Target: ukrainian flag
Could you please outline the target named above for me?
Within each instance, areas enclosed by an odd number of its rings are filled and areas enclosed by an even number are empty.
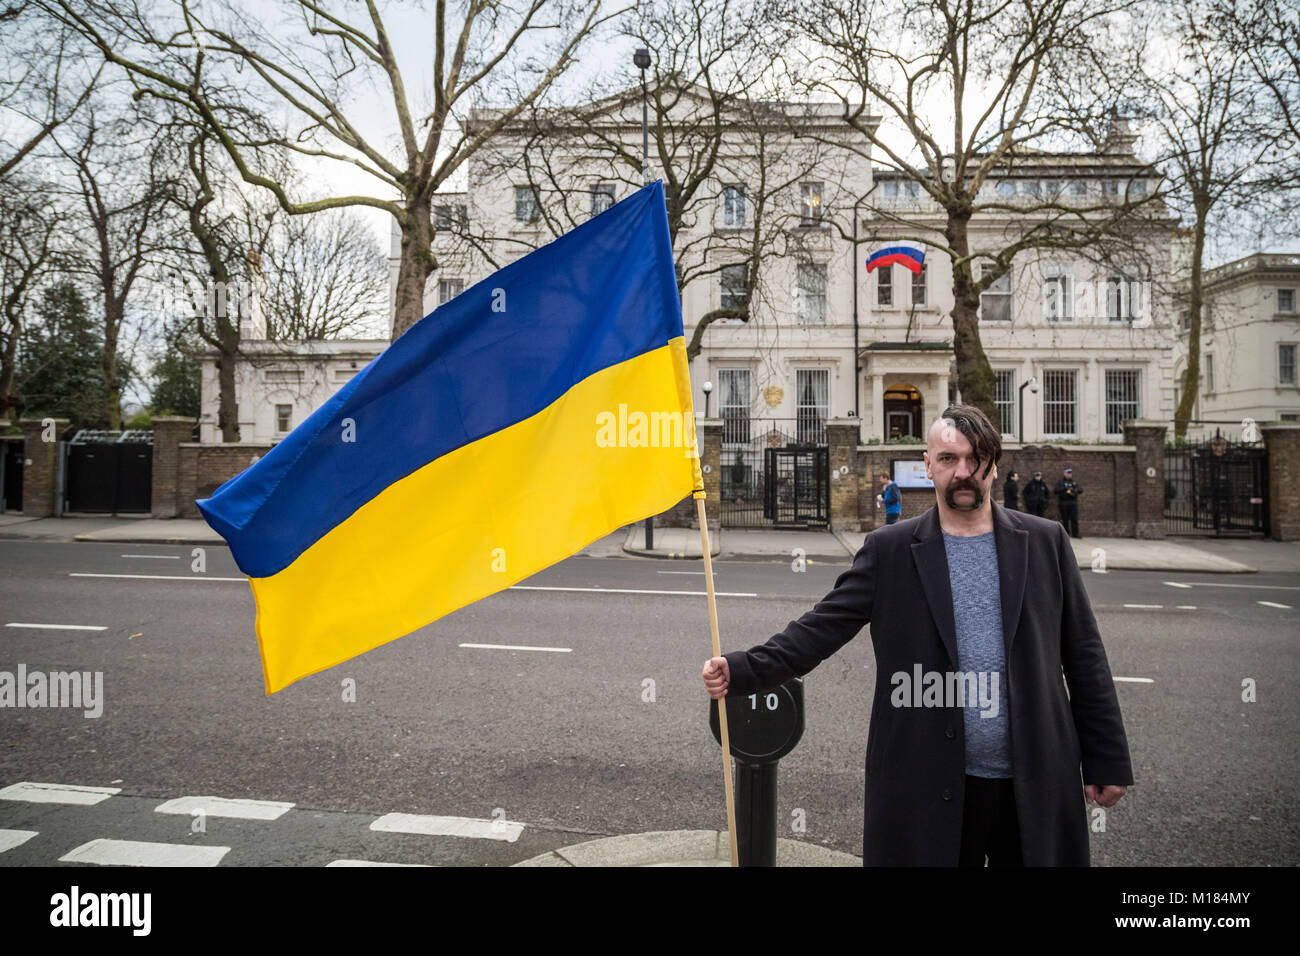
[[[662,185],[655,182],[556,240],[491,275],[416,323],[255,464],[197,503],[207,522],[227,540],[240,570],[249,577],[257,608],[256,625],[267,693],[391,641],[548,567],[622,525],[662,512],[703,486],[696,445],[688,367]]]

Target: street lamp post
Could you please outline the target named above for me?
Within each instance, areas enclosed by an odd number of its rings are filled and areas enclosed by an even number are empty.
[[[633,59],[634,65],[641,71],[642,99],[643,112],[642,119],[643,148],[642,155],[642,174],[643,182],[649,182],[648,145],[648,98],[646,76],[646,71],[652,62],[648,49],[640,48],[635,51]],[[653,550],[653,535],[654,525],[653,516],[649,516],[644,521],[645,542],[645,550]]]
[[[1017,433],[1017,437],[1021,444],[1025,441],[1023,421],[1024,417],[1024,404],[1023,393],[1025,388],[1029,387],[1032,393],[1037,393],[1039,390],[1039,385],[1035,377],[1031,376],[1027,381],[1021,384],[1018,391],[1019,417],[1019,429]]]
[[[709,400],[713,386],[711,381],[706,381],[702,383],[702,388],[705,398],[705,412],[704,416],[707,420],[709,416]]]

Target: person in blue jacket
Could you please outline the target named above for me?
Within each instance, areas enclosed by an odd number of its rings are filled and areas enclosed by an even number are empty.
[[[877,498],[885,506],[886,524],[892,524],[901,518],[901,494],[897,485],[891,479],[888,473],[881,473],[879,477],[882,484],[882,492]]]

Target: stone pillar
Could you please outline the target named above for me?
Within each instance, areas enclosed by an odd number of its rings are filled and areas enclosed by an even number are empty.
[[[1133,419],[1124,422],[1124,442],[1136,448],[1134,467],[1133,519],[1134,537],[1140,539],[1159,539],[1165,537],[1164,523],[1165,491],[1164,449],[1167,426],[1163,423]]]
[[[827,437],[830,477],[830,526],[832,530],[862,531],[858,497],[861,479],[856,467],[857,449],[860,443],[861,420],[856,418],[836,418],[827,420],[825,424]]]
[[[1268,467],[1269,537],[1281,541],[1300,541],[1300,452],[1300,423],[1277,422],[1260,425],[1268,453]]]
[[[701,446],[701,465],[706,496],[705,500],[706,514],[710,531],[720,530],[721,500],[721,456],[723,432],[723,420],[719,418],[702,419],[699,426]]]
[[[883,404],[883,375],[874,373],[871,377],[871,407],[869,421],[869,434],[865,437],[883,439],[885,435]]]
[[[20,425],[24,433],[23,515],[41,517],[55,516],[58,437],[69,424],[69,419],[55,418],[51,419],[20,419]]]
[[[191,442],[196,418],[176,416],[153,417],[153,445],[151,505],[152,515],[157,518],[175,518],[178,513],[178,489],[180,458],[179,446],[183,442]]]

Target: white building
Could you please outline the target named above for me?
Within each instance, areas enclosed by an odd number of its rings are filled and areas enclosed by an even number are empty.
[[[1218,428],[1226,438],[1241,438],[1241,422],[1300,421],[1300,383],[1296,372],[1297,351],[1300,346],[1300,254],[1256,253],[1204,272],[1200,373],[1199,389],[1193,417],[1206,423],[1188,428],[1188,437],[1208,437]],[[1191,315],[1185,308],[1180,313],[1174,352],[1175,385],[1180,388],[1186,361]]]

